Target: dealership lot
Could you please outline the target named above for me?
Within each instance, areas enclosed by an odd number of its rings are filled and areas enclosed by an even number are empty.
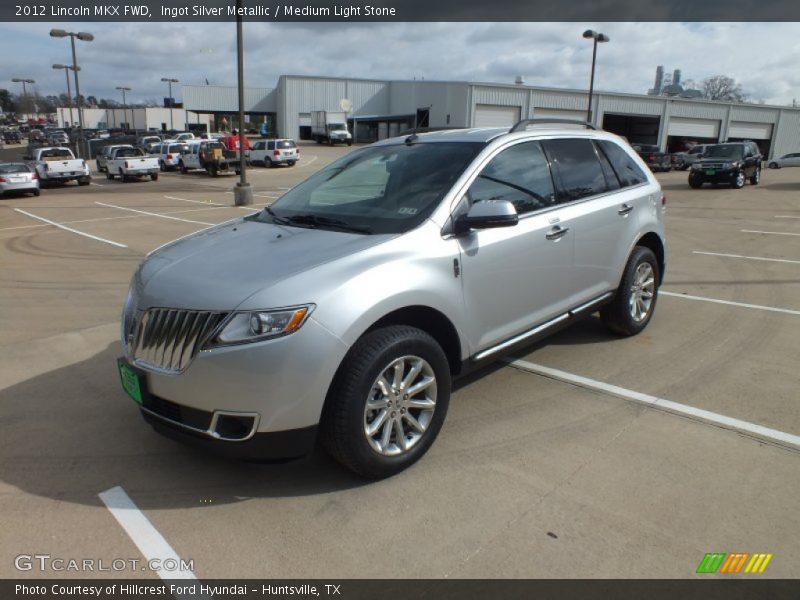
[[[447,420],[434,448],[415,467],[389,480],[369,484],[349,474],[320,451],[306,460],[272,466],[219,460],[160,437],[145,425],[120,387],[114,361],[119,352],[119,316],[131,274],[147,252],[175,238],[248,213],[249,209],[232,206],[234,178],[164,173],[157,182],[120,183],[95,176],[94,186],[44,190],[41,197],[0,199],[0,323],[3,360],[0,364],[0,510],[7,518],[0,550],[0,577],[59,576],[64,572],[17,571],[13,559],[22,553],[81,559],[142,558],[160,550],[128,535],[99,495],[119,486],[180,558],[192,560],[198,578],[257,577],[691,577],[706,552],[773,552],[766,577],[796,576],[800,450],[798,339],[800,332],[800,168],[766,171],[759,187],[688,189],[685,171],[657,175],[667,195],[668,270],[654,319],[640,336],[622,340],[609,335],[595,316],[458,383]],[[258,209],[347,149],[303,144],[296,168],[248,169]],[[651,396],[681,404],[666,411],[646,406]],[[154,577],[154,572],[66,573]]]

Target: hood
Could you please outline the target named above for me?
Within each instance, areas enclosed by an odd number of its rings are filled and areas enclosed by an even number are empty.
[[[374,246],[394,236],[388,235],[363,235],[344,232],[281,226],[268,223],[238,219],[238,220],[205,230],[167,245],[151,254],[140,267],[135,279],[137,308],[163,307],[231,311],[252,295],[283,280],[323,264]]]

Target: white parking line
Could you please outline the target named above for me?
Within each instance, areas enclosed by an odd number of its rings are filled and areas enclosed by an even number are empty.
[[[132,212],[144,215],[162,218],[194,224],[199,224],[209,226],[215,225],[215,223],[211,223],[184,219],[164,214],[155,213],[109,204],[95,201],[95,204],[106,207],[115,208],[121,210]]]
[[[191,571],[181,568],[185,563],[150,521],[139,509],[127,494],[122,487],[118,486],[97,494],[116,520],[148,561],[160,561],[161,568],[157,571],[160,578],[164,580],[178,579],[183,580],[197,580],[195,574]],[[163,566],[176,565],[177,570],[166,570]]]
[[[32,218],[39,220],[64,230],[98,241],[122,248],[127,248],[126,245],[103,238],[79,231],[42,217],[37,216],[16,207],[14,210]]]
[[[796,219],[800,219],[800,216],[781,215],[777,215],[774,218]]]
[[[768,440],[783,445],[790,445],[800,450],[800,436],[777,430],[753,423],[650,395],[630,390],[556,369],[520,360],[507,359],[507,364],[525,371],[585,388],[647,405],[653,408],[686,416],[727,429],[734,430],[764,440]]]
[[[800,233],[780,232],[769,231],[751,230],[745,230],[741,230],[741,232],[747,233],[751,233],[771,235],[797,236],[800,236]]]
[[[733,254],[718,253],[698,251],[693,251],[693,254],[712,256],[733,258],[753,260],[759,261],[774,262],[797,264],[800,264],[800,261],[796,260],[782,259],[759,257],[746,256]]]
[[[800,315],[800,311],[796,310],[759,305],[736,302],[697,296],[682,294],[659,290],[658,295],[700,301],[753,309],[794,315]]]
[[[105,185],[104,184],[100,184],[92,182],[91,181],[90,185],[101,187],[105,187]]]
[[[219,206],[227,206],[227,205],[216,203],[209,200],[205,201],[189,199],[181,198],[182,197],[169,196],[165,195],[164,198],[169,199],[187,202],[194,203],[203,204],[207,204]]]

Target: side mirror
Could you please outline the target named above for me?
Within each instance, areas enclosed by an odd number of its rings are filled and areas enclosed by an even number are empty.
[[[485,229],[514,226],[518,223],[519,217],[513,204],[506,200],[488,200],[478,202],[472,205],[467,213],[457,218],[455,222],[455,235],[461,235],[472,229]]]

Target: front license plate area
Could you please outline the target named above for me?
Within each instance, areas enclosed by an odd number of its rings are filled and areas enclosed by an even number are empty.
[[[708,169],[704,171],[706,175],[711,176],[715,175],[715,170],[712,169]]]
[[[143,405],[148,392],[144,374],[139,370],[129,365],[125,359],[119,358],[117,361],[121,384],[124,391],[139,405]]]

